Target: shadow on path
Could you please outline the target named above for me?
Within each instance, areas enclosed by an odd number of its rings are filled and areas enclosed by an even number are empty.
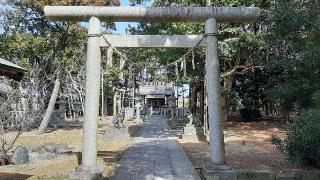
[[[31,175],[26,174],[12,173],[5,173],[1,172],[0,175],[0,179],[7,180],[24,180],[29,178],[33,176]]]

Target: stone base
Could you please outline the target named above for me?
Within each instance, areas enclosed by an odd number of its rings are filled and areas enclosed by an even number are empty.
[[[224,165],[218,165],[208,164],[204,166],[202,170],[204,172],[202,172],[204,176],[206,179],[219,180],[237,180],[237,175],[236,171],[231,168],[230,166]]]
[[[103,167],[99,165],[91,166],[81,166],[83,165],[79,166],[74,170],[76,171],[69,174],[69,179],[72,180],[91,180],[102,179]]]
[[[206,139],[205,135],[204,137],[203,129],[198,127],[199,128],[194,127],[194,125],[186,125],[188,126],[184,127],[184,131],[182,132],[184,132],[182,138],[185,139],[195,141],[193,140],[201,141],[205,141]]]
[[[182,137],[181,138],[186,141],[198,142],[199,140],[198,136],[196,135],[182,135]]]
[[[273,173],[265,171],[257,170],[238,170],[237,173],[237,180],[274,180],[276,179],[276,175]]]
[[[197,135],[197,129],[192,125],[186,125],[188,126],[184,127],[184,135],[195,136]]]
[[[197,130],[193,125],[187,125],[187,126],[183,128],[183,132],[182,139],[187,140],[194,141],[198,141]]]
[[[304,171],[298,170],[294,170],[292,171],[287,171],[281,172],[276,174],[276,180],[316,180],[320,179],[320,170],[310,170]]]
[[[320,170],[298,171],[289,171],[281,172],[277,173],[259,170],[245,169],[232,169],[228,166],[222,165],[207,165],[205,166],[204,166],[201,172],[205,179],[210,180],[316,180],[320,179]]]
[[[140,124],[144,122],[140,117],[139,119],[137,118],[133,120],[136,121],[134,122]]]
[[[125,126],[120,127],[112,126],[113,125],[109,126],[106,129],[106,131],[104,137],[103,135],[104,139],[113,139],[117,138],[115,139],[124,138],[128,138],[130,137],[129,128]]]

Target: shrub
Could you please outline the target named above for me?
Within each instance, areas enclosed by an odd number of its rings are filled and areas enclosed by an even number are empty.
[[[280,142],[277,140],[273,142],[278,147],[283,148],[287,153],[290,160],[302,164],[306,164],[320,167],[320,108],[312,109],[307,111],[294,123],[292,127],[292,131],[288,135],[288,137]]]
[[[277,148],[282,151],[285,151],[286,145],[286,139],[282,139],[276,136],[272,135],[271,138],[271,143],[275,145],[276,145]]]
[[[244,109],[240,109],[240,114],[243,119],[251,121],[255,121],[259,120],[262,116],[261,117],[261,113],[260,111],[255,109],[251,109],[243,108]]]

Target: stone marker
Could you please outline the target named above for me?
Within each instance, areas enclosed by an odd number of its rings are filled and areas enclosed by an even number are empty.
[[[29,163],[29,154],[27,148],[23,146],[19,146],[14,152],[12,157],[11,160],[13,164],[17,165]]]

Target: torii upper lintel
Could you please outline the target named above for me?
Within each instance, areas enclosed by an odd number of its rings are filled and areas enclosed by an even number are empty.
[[[107,20],[117,22],[148,22],[152,21],[163,22],[203,22],[210,18],[215,18],[219,22],[248,22],[255,21],[259,17],[260,13],[260,8],[254,7],[118,7],[96,6],[47,6],[44,8],[44,12],[47,17],[52,20],[71,21],[88,21],[92,17],[96,17],[102,20]]]

